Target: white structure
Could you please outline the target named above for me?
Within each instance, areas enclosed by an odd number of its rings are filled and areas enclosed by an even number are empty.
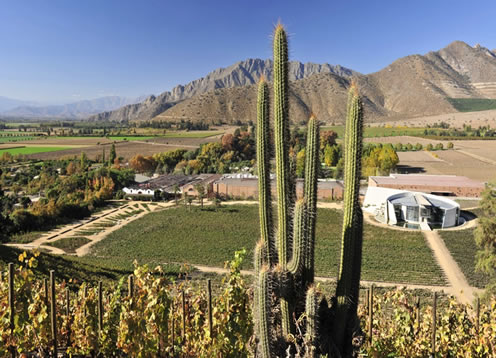
[[[154,194],[154,189],[130,188],[124,187],[123,190],[126,194],[133,195],[142,195],[153,196]]]
[[[364,210],[374,214],[378,221],[392,225],[396,225],[413,228],[419,228],[423,230],[431,230],[434,228],[446,228],[455,226],[459,224],[460,210],[459,204],[454,201],[447,198],[429,194],[394,189],[369,186],[366,193],[364,203]]]

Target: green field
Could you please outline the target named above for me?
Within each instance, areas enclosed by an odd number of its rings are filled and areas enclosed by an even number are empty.
[[[253,247],[259,235],[258,222],[258,210],[256,205],[236,206],[225,206],[217,211],[211,207],[202,210],[195,207],[190,211],[182,206],[177,208],[151,213],[110,234],[107,238],[93,245],[92,256],[104,260],[118,260],[129,267],[135,258],[141,263],[187,263],[208,265],[222,267],[225,261],[232,258],[235,251],[245,247],[249,252],[244,264],[245,268],[252,268]],[[362,279],[392,282],[427,284],[445,284],[442,272],[436,263],[420,232],[406,232],[386,229],[370,225],[365,225],[362,274]],[[341,211],[328,209],[319,209],[318,217],[315,262],[317,275],[334,277],[337,273],[340,247],[341,223]]]
[[[460,112],[464,112],[483,111],[487,110],[496,109],[496,99],[476,98],[446,98],[452,104],[454,108]]]
[[[29,135],[17,136],[11,137],[13,136],[8,136],[0,134],[0,143],[8,143],[22,141],[38,139],[41,137],[39,137]]]
[[[5,152],[8,152],[13,155],[20,155],[18,154],[26,155],[39,153],[48,152],[58,151],[71,148],[71,147],[60,146],[46,147],[37,147],[31,146],[29,147],[22,147],[6,149],[0,149],[0,155]]]
[[[56,247],[61,249],[68,253],[74,253],[76,249],[90,242],[89,238],[83,237],[66,237],[47,244],[50,246]]]
[[[167,132],[161,137],[170,138],[205,138],[222,134],[225,133],[222,131],[191,131],[187,132]]]
[[[482,288],[488,283],[488,277],[484,273],[476,272],[475,267],[477,247],[474,238],[474,229],[465,229],[467,230],[449,231],[440,231],[441,236],[453,257],[466,277],[470,285]]]
[[[378,137],[401,136],[405,135],[412,136],[423,136],[425,128],[421,127],[365,127],[364,130],[364,137],[369,138]],[[333,130],[338,134],[338,138],[344,138],[344,126],[323,126],[320,130]]]

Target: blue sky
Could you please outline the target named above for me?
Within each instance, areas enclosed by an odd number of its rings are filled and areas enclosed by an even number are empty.
[[[112,95],[134,96],[161,92],[200,77],[212,70],[248,58],[271,58],[271,44],[270,35],[274,24],[281,18],[291,36],[290,59],[308,62],[339,64],[364,73],[376,72],[401,56],[440,49],[456,39],[474,45],[478,43],[490,49],[496,49],[496,1],[420,0],[275,1],[201,0],[196,1],[108,0],[0,0],[0,96],[48,102],[68,101]]]

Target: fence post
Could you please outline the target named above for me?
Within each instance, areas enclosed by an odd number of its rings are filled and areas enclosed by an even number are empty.
[[[367,287],[365,290],[365,301],[364,305],[365,309],[365,312],[368,312],[369,302],[369,290]]]
[[[211,281],[209,278],[207,281],[207,288],[208,308],[208,317],[209,331],[211,339],[213,339],[213,331],[212,312],[212,300],[211,285]]]
[[[420,318],[421,320],[420,311],[420,298],[418,295],[416,298],[416,305],[415,303],[416,312],[417,330],[417,334],[419,333],[420,329]]]
[[[183,289],[182,292],[182,329],[183,327],[182,334],[182,338],[184,342],[186,330],[186,322],[185,301],[185,293]]]
[[[374,314],[373,304],[374,296],[373,298],[374,292],[374,285],[371,285],[370,289],[369,298],[369,326],[368,324],[369,332],[369,344],[372,344],[373,328],[373,312]]]
[[[134,278],[132,274],[128,276],[128,295],[131,299],[133,297],[134,285]]]
[[[431,339],[432,341],[431,346],[432,344],[431,351],[431,357],[435,357],[436,347],[436,332],[437,316],[436,318],[437,310],[437,294],[435,291],[433,294],[433,299],[432,320],[432,335]]]
[[[44,294],[45,305],[47,309],[48,312],[49,308],[49,293],[48,282],[47,278],[44,278],[44,290],[45,296]]]
[[[479,334],[480,324],[480,299],[478,296],[476,303],[476,330],[477,334]]]
[[[103,305],[102,298],[103,300],[102,289],[102,281],[99,281],[98,284],[98,327],[100,335],[103,328]]]
[[[69,287],[67,287],[66,292],[66,312],[68,328],[67,335],[68,335],[67,340],[67,347],[70,347],[71,343],[71,325],[70,306],[70,292]]]
[[[57,357],[57,343],[56,310],[56,303],[55,280],[55,274],[54,270],[50,270],[50,275],[51,297],[51,311],[51,327],[52,331],[53,349],[53,357]]]
[[[8,292],[9,311],[10,315],[9,320],[12,338],[14,333],[15,328],[14,321],[15,316],[14,297],[14,264],[9,262],[8,267],[8,274],[9,294]],[[15,358],[16,350],[14,346],[10,347],[12,357]]]

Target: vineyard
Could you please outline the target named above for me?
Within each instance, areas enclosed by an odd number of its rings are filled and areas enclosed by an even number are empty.
[[[159,267],[152,270],[145,266],[135,266],[134,275],[121,279],[114,287],[103,287],[101,282],[95,287],[70,281],[57,282],[56,273],[51,271],[50,280],[36,280],[34,274],[37,264],[38,252],[29,257],[25,252],[19,256],[19,264],[10,264],[7,272],[3,272],[0,287],[0,357],[52,356],[59,354],[83,357],[108,356],[137,357],[245,357],[251,355],[256,346],[253,331],[251,307],[252,295],[239,270],[244,254],[238,251],[233,261],[226,264],[231,271],[223,279],[219,287],[213,291],[210,281],[192,281],[181,275],[176,281],[166,277]],[[365,340],[362,346],[362,355],[374,357],[396,356],[411,357],[425,357],[431,354],[436,357],[494,357],[496,353],[496,299],[474,308],[458,304],[454,299],[437,306],[437,301],[421,302],[400,289],[377,295],[368,293],[358,309]],[[304,324],[305,316],[295,324]]]

